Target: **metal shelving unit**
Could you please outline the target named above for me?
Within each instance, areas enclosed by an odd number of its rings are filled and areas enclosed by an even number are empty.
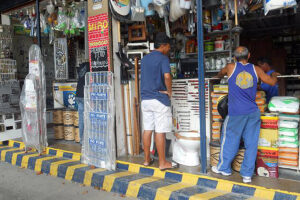
[[[210,51],[204,52],[204,55],[213,54],[220,54],[231,53],[231,50],[225,50],[221,51]]]

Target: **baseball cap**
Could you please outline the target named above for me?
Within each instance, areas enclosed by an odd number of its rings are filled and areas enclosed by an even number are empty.
[[[170,39],[166,34],[165,32],[160,32],[156,34],[155,43],[157,45],[166,44],[170,43]]]

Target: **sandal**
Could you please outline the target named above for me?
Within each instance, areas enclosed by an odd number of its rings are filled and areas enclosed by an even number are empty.
[[[154,163],[154,159],[152,158],[151,158],[149,163],[147,165],[143,164],[145,167],[149,167],[150,166]]]
[[[179,164],[175,162],[172,162],[172,166],[168,168],[162,168],[164,169],[158,168],[162,171],[173,169],[177,169],[179,166]]]

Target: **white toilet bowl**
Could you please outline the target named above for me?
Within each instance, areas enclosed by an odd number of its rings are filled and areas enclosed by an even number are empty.
[[[180,133],[175,133],[176,138],[173,147],[173,160],[178,163],[183,165],[190,166],[196,166],[200,164],[199,158],[200,148],[200,133],[198,132],[178,132]]]

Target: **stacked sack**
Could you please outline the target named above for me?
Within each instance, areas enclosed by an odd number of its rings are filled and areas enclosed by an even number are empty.
[[[212,101],[212,121],[213,119],[212,128],[212,140],[215,141],[220,141],[221,128],[223,120],[220,114],[219,113],[217,108],[219,99],[227,94],[223,92],[224,93],[218,92],[213,92],[211,93]]]
[[[298,126],[300,117],[297,115],[280,114],[279,117],[279,166],[282,167],[298,167],[299,144],[298,131]]]
[[[261,113],[264,113],[265,112],[267,107],[266,100],[266,93],[263,91],[257,91],[256,96],[256,103]]]
[[[269,113],[267,114],[262,114],[261,119],[261,126],[259,138],[258,143],[258,148],[256,164],[256,171],[257,175],[261,176],[268,177],[278,178],[279,174],[278,165],[278,115],[276,114]]]
[[[300,118],[298,114],[299,112],[299,99],[295,97],[273,97],[270,102],[268,106],[269,110],[273,112],[280,112],[278,125],[279,127],[279,167],[293,167],[297,169],[298,165],[299,145],[298,132]]]

